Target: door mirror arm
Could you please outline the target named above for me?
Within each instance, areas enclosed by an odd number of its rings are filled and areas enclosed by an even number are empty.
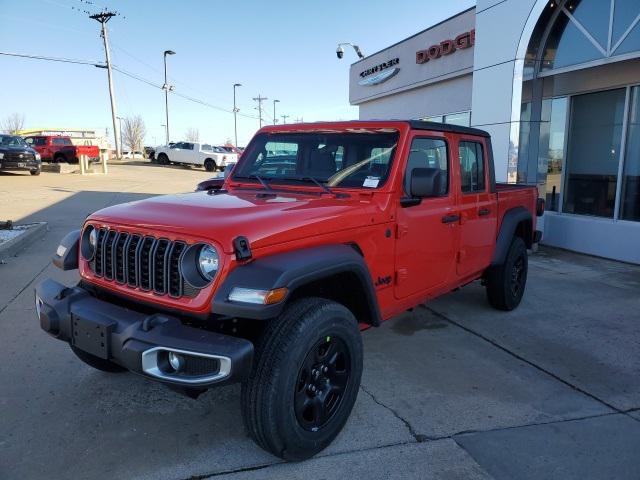
[[[417,197],[405,196],[400,199],[400,205],[402,208],[406,208],[416,206],[421,204],[422,200],[422,198]]]

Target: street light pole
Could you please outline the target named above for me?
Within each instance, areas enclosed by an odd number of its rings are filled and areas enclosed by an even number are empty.
[[[276,103],[279,103],[280,101],[276,99],[274,99],[273,102],[273,112],[274,126],[277,122],[276,111]]]
[[[163,88],[165,91],[165,101],[166,123],[166,143],[168,146],[170,137],[169,132],[169,123],[168,102],[168,93],[171,88],[168,84],[167,77],[167,61],[166,59],[167,55],[175,55],[176,52],[169,50],[165,50],[163,55],[164,63],[164,83]]]
[[[238,147],[237,126],[237,114],[239,110],[237,109],[236,104],[236,88],[242,86],[240,83],[234,83],[233,86],[233,103],[234,125],[235,144],[236,149]]]

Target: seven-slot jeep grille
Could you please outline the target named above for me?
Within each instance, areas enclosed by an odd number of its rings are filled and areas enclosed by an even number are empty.
[[[100,227],[97,231],[97,243],[95,256],[89,265],[95,275],[122,285],[176,298],[184,296],[193,297],[199,292],[185,283],[180,270],[180,263],[181,255],[186,251],[187,245],[184,241],[171,241],[167,239],[128,233]]]

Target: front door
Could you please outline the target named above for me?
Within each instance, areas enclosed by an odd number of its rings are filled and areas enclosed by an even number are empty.
[[[405,298],[415,294],[428,294],[442,286],[455,276],[455,257],[458,241],[458,224],[455,218],[457,213],[455,195],[451,186],[451,167],[449,143],[444,135],[431,137],[414,136],[411,141],[411,147],[407,162],[404,180],[405,195],[409,197],[411,171],[415,168],[434,168],[440,170],[440,188],[438,196],[423,199],[418,205],[403,207],[397,209],[396,273],[395,294],[397,299]]]
[[[460,189],[460,243],[457,258],[457,272],[460,277],[480,272],[490,264],[496,238],[497,222],[497,207],[496,194],[489,191],[488,158],[484,142],[480,142],[475,139],[471,140],[460,139],[458,146]]]

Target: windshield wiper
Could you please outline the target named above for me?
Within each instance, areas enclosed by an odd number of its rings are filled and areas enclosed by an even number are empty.
[[[322,189],[327,193],[331,194],[335,194],[329,187],[324,184],[314,177],[307,176],[305,177],[287,177],[283,178],[283,180],[294,181],[311,182],[313,183]]]
[[[269,191],[273,191],[272,187],[269,184],[266,180],[261,177],[257,175],[251,174],[253,175],[239,176],[238,176],[234,178],[247,179],[253,179],[258,180],[265,190]]]
[[[312,182],[321,188],[326,192],[330,194],[334,194],[334,192],[326,185],[317,180],[316,178],[312,177],[304,177],[300,179],[303,181],[310,181]]]

